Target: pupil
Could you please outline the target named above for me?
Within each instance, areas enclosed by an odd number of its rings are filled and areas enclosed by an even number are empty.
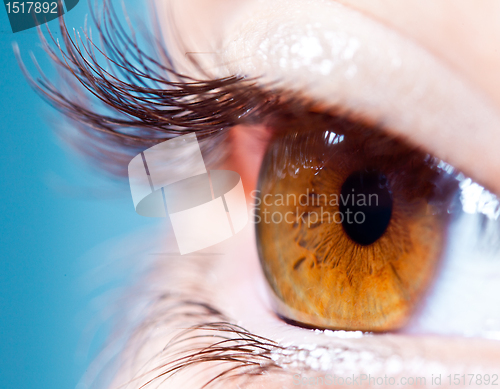
[[[392,196],[388,186],[387,178],[382,174],[378,172],[369,172],[363,171],[351,174],[346,180],[342,186],[341,191],[341,197],[339,207],[343,217],[342,225],[347,235],[355,242],[361,245],[370,245],[379,239],[383,234],[387,228],[391,218],[393,203]]]

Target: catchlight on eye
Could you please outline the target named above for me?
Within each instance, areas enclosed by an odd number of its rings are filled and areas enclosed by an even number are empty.
[[[256,233],[261,264],[275,299],[278,313],[287,319],[307,326],[348,330],[387,331],[401,328],[409,319],[428,289],[436,273],[445,244],[449,216],[448,209],[457,192],[457,179],[439,167],[439,161],[401,142],[362,126],[336,120],[334,124],[316,131],[292,130],[277,137],[270,143],[261,168],[255,208]]]

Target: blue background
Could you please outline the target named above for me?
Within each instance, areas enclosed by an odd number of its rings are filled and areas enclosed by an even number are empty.
[[[17,388],[75,388],[106,335],[105,328],[99,331],[91,343],[82,335],[95,314],[88,306],[97,293],[88,288],[86,275],[101,264],[101,258],[88,254],[90,250],[112,238],[116,238],[150,222],[135,214],[127,185],[93,173],[77,158],[72,156],[52,131],[53,124],[46,117],[56,112],[43,102],[29,86],[19,68],[12,50],[12,41],[18,41],[24,62],[30,63],[29,50],[34,52],[41,66],[51,78],[56,75],[40,47],[36,29],[12,34],[5,9],[0,11],[0,88],[1,135],[0,172],[1,176],[0,211],[0,387],[4,389]],[[80,1],[77,7],[67,14],[68,27],[82,27],[88,10],[87,1]],[[57,20],[49,23],[57,38]]]

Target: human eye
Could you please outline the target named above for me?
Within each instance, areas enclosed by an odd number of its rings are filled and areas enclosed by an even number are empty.
[[[306,107],[291,106],[290,111],[266,122],[270,139],[263,148],[259,187],[255,183],[258,221],[256,226],[258,250],[274,300],[271,304],[285,320],[306,326],[381,331],[409,328],[424,332],[486,335],[499,312],[486,308],[469,320],[463,320],[458,303],[445,303],[466,279],[464,257],[482,258],[479,273],[496,266],[486,258],[495,256],[495,233],[485,233],[496,229],[498,201],[494,195],[465,177],[470,175],[494,190],[497,184],[484,174],[490,167],[479,163],[479,149],[473,152],[467,128],[496,138],[497,113],[491,103],[428,53],[390,33],[381,31],[352,15],[344,15],[342,7],[331,5],[332,14],[303,23],[299,16],[283,17],[269,8],[275,21],[250,39],[245,33],[255,21],[246,14],[241,36],[237,27],[226,47],[214,47],[226,55],[219,72],[246,69],[252,77],[255,72],[265,74],[266,80],[306,96]],[[391,233],[390,220],[372,245],[355,241],[344,223],[322,223],[318,220],[325,207],[309,202],[305,207],[298,204],[299,195],[320,196],[336,196],[341,202],[342,184],[366,168],[385,178],[383,163],[403,179],[398,187],[407,191],[404,202],[412,221],[405,227],[398,225],[396,213],[390,216],[401,234],[391,245],[384,246]],[[402,247],[410,229],[415,236],[410,241],[417,257],[406,281],[399,278],[397,269],[385,262],[393,250],[402,249],[404,253],[393,265],[405,267],[405,259],[411,258],[412,249]],[[364,315],[375,321],[393,314],[401,311],[400,322],[384,327],[358,319]],[[383,280],[389,268],[395,283],[368,284],[374,271]],[[476,229],[467,239],[462,236],[464,225],[482,224],[489,227]],[[478,252],[482,235],[490,235],[488,245],[493,253]],[[351,273],[359,271],[364,265],[366,271],[358,284]],[[394,311],[384,311],[383,304],[392,298]],[[340,209],[334,205],[325,212],[332,218]],[[445,315],[453,311],[457,318],[443,324]],[[372,268],[376,263],[389,266],[384,270]],[[376,290],[383,290],[388,294],[378,299]],[[460,275],[454,285],[449,274]],[[238,150],[244,159],[247,153],[242,146]],[[477,188],[476,201],[468,197]],[[390,203],[396,207],[396,193]],[[484,160],[489,161],[496,157],[488,155]],[[477,213],[476,219],[467,214],[471,212]],[[360,315],[354,320],[355,308]]]
[[[318,224],[307,217],[291,224],[256,224],[257,243],[251,229],[198,257],[160,259],[146,282],[156,292],[145,296],[152,304],[139,319],[122,356],[131,357],[121,370],[125,382],[138,387],[175,382],[182,386],[219,382],[220,377],[261,381],[270,386],[265,374],[285,375],[284,388],[295,372],[391,372],[399,375],[420,369],[430,376],[434,357],[444,375],[458,365],[490,367],[497,345],[480,342],[452,344],[444,338],[417,338],[408,333],[493,336],[499,313],[491,309],[498,286],[484,274],[498,274],[498,262],[479,260],[456,264],[457,250],[465,261],[475,252],[475,238],[495,229],[498,203],[492,192],[500,190],[495,175],[499,154],[485,143],[498,144],[499,115],[489,101],[426,51],[357,13],[332,2],[271,2],[223,3],[234,14],[219,25],[209,15],[226,12],[186,1],[176,3],[189,9],[184,16],[173,7],[176,35],[163,24],[167,41],[174,41],[160,63],[141,52],[130,61],[121,55],[138,46],[117,30],[102,29],[105,40],[123,45],[108,45],[121,78],[82,56],[93,52],[91,44],[84,50],[67,41],[73,51],[60,63],[112,110],[104,115],[44,84],[45,95],[84,128],[94,142],[96,159],[123,175],[128,160],[146,148],[186,132],[197,132],[206,159],[242,174],[247,193],[264,202],[267,195],[307,194],[339,196],[327,213],[348,214],[340,209],[341,194],[375,194],[385,207],[360,210],[372,214],[370,228],[352,229],[341,222]],[[456,289],[465,289],[475,312],[473,321],[463,321],[463,297],[453,300]],[[464,222],[483,226],[464,240]],[[475,211],[475,219],[460,219],[462,211]],[[169,20],[162,11],[169,2],[158,2],[158,14]],[[255,214],[262,217],[266,209],[261,206]],[[147,71],[134,63],[148,62]],[[465,251],[459,243],[472,242]],[[476,286],[487,285],[487,294]],[[371,335],[382,330],[392,334]],[[312,208],[298,211],[310,215]],[[269,207],[283,207],[275,201]]]
[[[448,227],[459,187],[457,175],[442,168],[440,162],[423,153],[385,135],[375,135],[358,124],[338,119],[315,120],[310,118],[296,128],[271,141],[262,164],[258,187],[255,193],[256,207],[255,214],[257,246],[263,269],[272,291],[278,313],[286,319],[309,326],[347,330],[382,331],[396,330],[405,326],[433,280],[446,244]],[[313,131],[303,130],[312,124]]]

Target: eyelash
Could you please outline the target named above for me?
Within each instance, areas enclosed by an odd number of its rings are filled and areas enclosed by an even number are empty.
[[[24,65],[17,46],[15,50],[21,68],[34,90],[51,105],[67,117],[71,123],[86,140],[84,147],[76,145],[78,150],[88,155],[102,167],[119,176],[126,177],[127,173],[126,167],[131,158],[145,149],[181,134],[196,132],[200,140],[217,138],[229,128],[242,123],[254,122],[284,103],[273,94],[256,86],[255,80],[235,75],[231,77],[212,80],[197,80],[176,71],[164,45],[150,36],[149,41],[157,42],[152,51],[160,53],[154,57],[139,47],[133,30],[127,34],[110,2],[105,1],[101,10],[91,10],[92,19],[96,25],[102,48],[95,44],[88,29],[83,30],[84,37],[75,31],[73,38],[69,33],[63,17],[59,18],[63,48],[48,30],[52,43],[58,47],[59,53],[45,38],[39,29],[39,35],[45,50],[60,73],[69,76],[64,79],[65,90],[55,86],[43,72],[33,56],[40,77],[34,79]],[[204,146],[209,150],[220,142],[213,141]],[[103,58],[109,70],[100,62],[99,55]],[[92,107],[96,102],[98,109]],[[165,66],[161,61],[170,65]],[[99,19],[96,14],[102,15]]]

